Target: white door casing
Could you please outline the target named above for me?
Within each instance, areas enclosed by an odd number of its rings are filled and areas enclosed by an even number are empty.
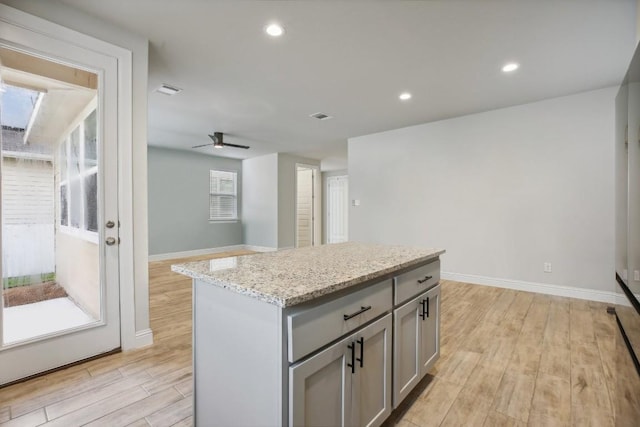
[[[0,348],[0,366],[11,368],[0,370],[0,384],[9,382],[93,356],[120,347],[122,343],[135,341],[135,329],[133,287],[133,243],[130,237],[132,212],[131,183],[131,52],[30,15],[0,4],[0,46],[92,71],[99,76],[99,120],[101,124],[100,194],[102,210],[99,214],[99,250],[101,262],[102,300],[101,321],[58,336],[47,337]],[[123,235],[122,244],[106,247],[104,241],[109,236],[117,240]],[[119,236],[117,227],[108,230],[103,227],[108,219],[121,224]],[[2,330],[2,318],[0,309],[0,333]]]

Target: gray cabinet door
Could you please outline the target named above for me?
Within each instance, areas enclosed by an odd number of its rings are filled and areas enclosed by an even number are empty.
[[[402,306],[394,310],[394,382],[393,403],[395,409],[426,374],[439,357],[440,297],[440,284],[430,290],[419,295]]]
[[[310,358],[289,368],[289,426],[353,426],[352,413],[353,398],[352,389],[352,368],[347,365],[351,364],[352,352],[356,350],[353,345],[355,341],[352,335]]]
[[[391,403],[391,387],[392,377],[391,373],[392,345],[392,314],[388,315],[368,326],[356,334],[356,352],[357,374],[355,378],[356,386],[354,387],[358,404],[354,409],[357,414],[357,426],[378,427],[390,414],[392,410]]]
[[[293,366],[289,370],[290,386],[289,393],[289,422],[291,426],[364,426],[377,427],[391,414],[391,397],[392,315],[388,314],[355,334],[351,335],[316,355]],[[352,360],[355,366],[351,367]]]
[[[441,287],[438,285],[425,293],[425,320],[421,319],[421,351],[420,349],[421,378],[428,372],[438,359],[440,352],[439,336],[440,330],[440,293]]]
[[[413,299],[394,311],[394,349],[393,404],[395,409],[421,379],[422,363],[420,356],[421,346],[421,337],[423,332],[421,314],[422,307],[420,302],[426,298],[426,293]]]

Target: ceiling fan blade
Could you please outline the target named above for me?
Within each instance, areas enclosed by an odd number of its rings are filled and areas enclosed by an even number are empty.
[[[206,144],[194,146],[191,148],[199,148],[207,146],[213,145],[213,143],[208,143],[210,144]]]
[[[221,145],[226,146],[234,147],[236,148],[249,149],[250,147],[248,146],[235,144],[227,143],[221,143]]]

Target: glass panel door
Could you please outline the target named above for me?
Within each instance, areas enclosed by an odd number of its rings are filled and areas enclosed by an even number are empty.
[[[0,134],[1,158],[0,166],[2,299],[0,309],[0,385],[117,348],[120,343],[117,223],[117,126],[107,126],[117,122],[117,59],[24,30],[8,33],[13,40],[0,38]],[[106,217],[112,225],[108,243],[104,236]],[[47,55],[30,50],[29,46],[48,47]]]
[[[2,67],[2,92],[0,96],[0,110],[2,161],[1,171],[3,296],[4,317],[3,328],[3,344],[7,345],[35,339],[93,323],[101,319],[99,261],[97,227],[97,167],[96,149],[97,137],[96,107],[97,89],[77,87],[33,73]],[[81,70],[69,68],[69,72],[75,74]],[[97,76],[89,75],[95,82]]]

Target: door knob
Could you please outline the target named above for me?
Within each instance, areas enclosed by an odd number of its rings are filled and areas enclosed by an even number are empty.
[[[108,246],[112,246],[116,243],[116,239],[112,237],[107,237],[109,238],[106,238],[105,242]]]

